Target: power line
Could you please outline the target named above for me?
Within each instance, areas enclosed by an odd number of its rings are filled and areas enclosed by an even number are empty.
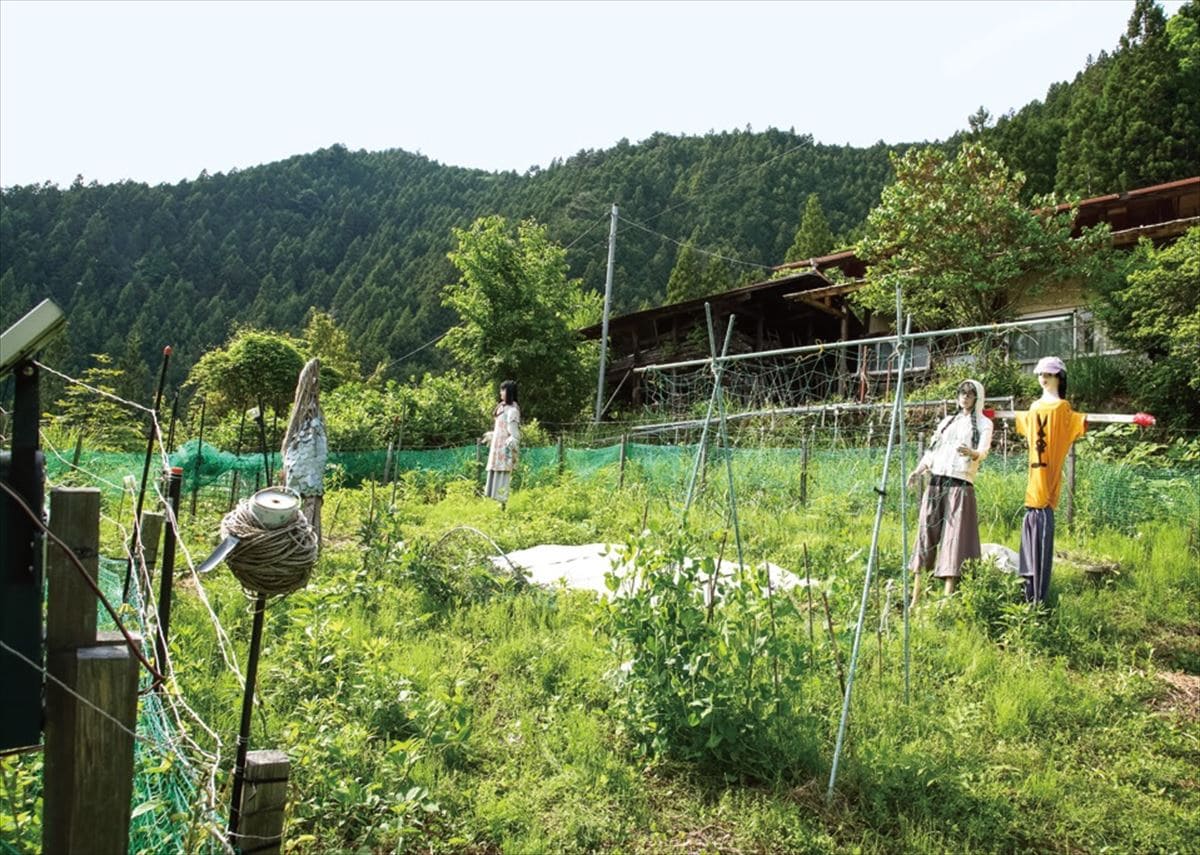
[[[618,215],[618,219],[636,228],[680,246],[690,245],[693,250],[704,255],[721,259],[736,264],[766,270],[772,270],[773,266],[752,262],[747,262],[696,247],[662,233],[653,230],[644,225]]]

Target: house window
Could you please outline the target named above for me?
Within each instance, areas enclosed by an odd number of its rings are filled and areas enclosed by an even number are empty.
[[[894,373],[896,369],[895,342],[879,342],[874,345],[870,353],[868,364],[868,373],[875,374]],[[927,371],[930,365],[930,348],[925,344],[918,343],[910,345],[905,362],[905,372],[909,373]]]
[[[1011,353],[1016,360],[1024,364],[1032,364],[1042,357],[1053,355],[1068,358],[1119,353],[1119,349],[1108,339],[1102,324],[1086,311],[1078,311],[1058,318],[1053,322],[1036,324],[1013,332],[1010,338]]]

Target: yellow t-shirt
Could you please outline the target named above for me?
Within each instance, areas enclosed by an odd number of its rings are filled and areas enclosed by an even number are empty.
[[[1086,432],[1086,415],[1074,412],[1068,402],[1062,400],[1050,403],[1038,399],[1027,411],[1015,413],[1015,426],[1018,434],[1027,439],[1029,448],[1029,468],[1025,504],[1029,508],[1055,508],[1058,502],[1063,464],[1072,444]]]

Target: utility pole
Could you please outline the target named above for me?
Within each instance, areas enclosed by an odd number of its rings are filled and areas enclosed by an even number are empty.
[[[599,423],[604,403],[603,399],[604,393],[608,340],[609,316],[614,272],[615,242],[617,230],[618,212],[618,206],[614,203],[611,209],[611,217],[607,264],[607,268],[600,343],[598,383],[594,422]]]

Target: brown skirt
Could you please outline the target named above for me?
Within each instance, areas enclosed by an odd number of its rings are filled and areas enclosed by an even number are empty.
[[[969,559],[979,559],[981,555],[977,508],[973,485],[968,482],[934,475],[923,496],[919,514],[917,543],[910,564],[912,571],[933,569],[935,578],[960,577],[962,563]]]

